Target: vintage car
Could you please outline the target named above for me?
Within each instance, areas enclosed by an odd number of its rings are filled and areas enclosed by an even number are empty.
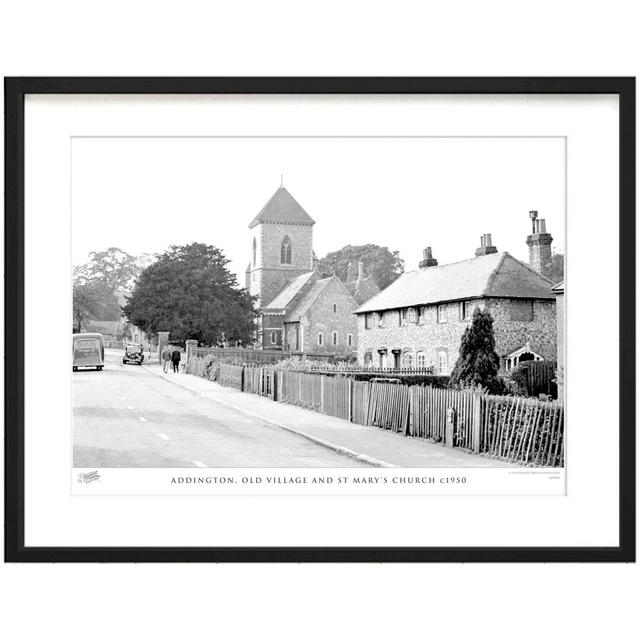
[[[72,336],[72,363],[73,371],[78,371],[79,368],[94,368],[100,372],[104,366],[104,339],[102,335],[98,333],[79,333]]]
[[[143,361],[144,361],[143,346],[142,344],[128,344],[125,349],[125,352],[122,360],[123,364],[127,364],[132,363],[142,365]]]

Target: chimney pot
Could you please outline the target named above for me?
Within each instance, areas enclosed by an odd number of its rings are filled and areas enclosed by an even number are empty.
[[[490,233],[486,233],[481,235],[481,245],[475,252],[476,257],[497,253],[497,248],[492,245],[492,238]]]
[[[432,252],[432,248],[430,246],[423,249],[423,260],[419,264],[419,268],[423,269],[428,267],[435,266],[438,264],[437,260],[433,258]]]

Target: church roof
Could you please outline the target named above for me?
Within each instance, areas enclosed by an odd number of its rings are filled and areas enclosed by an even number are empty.
[[[340,282],[341,282],[336,276],[326,277],[315,282],[309,290],[298,303],[287,315],[284,322],[293,322],[298,321],[300,317],[304,316],[319,296],[334,278]]]
[[[263,308],[263,311],[280,311],[286,308],[312,277],[315,275],[315,271],[310,271],[296,277],[285,285],[271,302]]]
[[[515,259],[507,251],[478,257],[463,261],[439,266],[434,266],[405,273],[385,289],[362,305],[356,313],[434,304],[451,301],[487,297],[537,299],[556,299],[549,287],[552,283],[525,264]]]
[[[284,186],[280,186],[274,194],[264,206],[250,224],[248,228],[252,228],[260,223],[285,223],[307,225],[312,225],[316,223],[306,212],[302,207],[291,195]]]

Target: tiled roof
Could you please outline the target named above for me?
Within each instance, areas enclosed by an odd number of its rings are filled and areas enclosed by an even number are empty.
[[[402,275],[384,290],[361,306],[355,313],[440,303],[450,301],[486,297],[541,299],[556,299],[550,289],[551,282],[506,252],[477,257],[459,262],[412,271]]]
[[[262,309],[265,311],[273,311],[286,309],[293,299],[309,281],[315,274],[315,272],[311,271],[298,276],[285,285],[271,302]]]
[[[284,186],[280,186],[273,196],[269,200],[249,225],[249,229],[262,222],[281,223],[288,223],[310,225],[314,225],[314,221],[291,195]]]
[[[322,292],[334,278],[339,281],[339,279],[335,276],[325,278],[321,279],[314,283],[309,290],[292,310],[287,315],[284,322],[294,322],[299,320],[302,315],[303,317]]]

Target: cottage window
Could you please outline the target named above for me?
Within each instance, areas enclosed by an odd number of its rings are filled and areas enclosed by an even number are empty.
[[[420,312],[420,308],[413,307],[408,310],[408,322],[411,323],[416,324],[419,322]]]
[[[437,355],[438,355],[438,373],[441,375],[447,375],[448,369],[448,360],[446,351],[439,351]]]
[[[317,342],[318,346],[323,346],[323,333],[321,332],[318,333]]]
[[[471,318],[473,311],[473,305],[471,301],[462,301],[460,304],[460,316],[461,320],[468,320]]]
[[[437,319],[438,323],[446,323],[447,321],[446,310],[446,306],[445,304],[441,304],[437,306]]]
[[[426,367],[426,356],[425,352],[419,351],[416,355],[417,366],[418,368],[422,368]]]
[[[413,366],[413,355],[411,351],[408,351],[404,353],[403,358],[403,367],[408,368],[412,368]]]
[[[364,355],[364,365],[367,366],[371,366],[372,364],[372,353],[370,352],[366,352]]]
[[[383,329],[386,325],[385,318],[385,313],[383,312],[379,312],[378,315],[378,327]]]
[[[534,315],[533,300],[511,300],[509,305],[510,311],[510,321],[519,321],[528,322],[533,321]]]
[[[281,264],[292,264],[292,247],[290,238],[286,235],[282,242],[281,247],[281,257],[280,255]]]
[[[407,326],[407,309],[402,309],[398,311],[399,322],[399,326]]]
[[[272,345],[278,344],[277,343],[277,332],[275,331],[271,331],[270,334],[270,341]]]
[[[337,331],[333,331],[332,334],[332,344],[333,346],[337,346],[338,344],[338,333]]]
[[[372,328],[373,324],[373,314],[371,313],[366,313],[365,316],[365,329],[368,330]]]
[[[353,345],[353,334],[349,333],[347,336],[347,342],[349,347],[352,347]]]
[[[418,318],[418,323],[423,325],[426,321],[426,314],[427,308],[425,307],[419,307],[417,308]]]

